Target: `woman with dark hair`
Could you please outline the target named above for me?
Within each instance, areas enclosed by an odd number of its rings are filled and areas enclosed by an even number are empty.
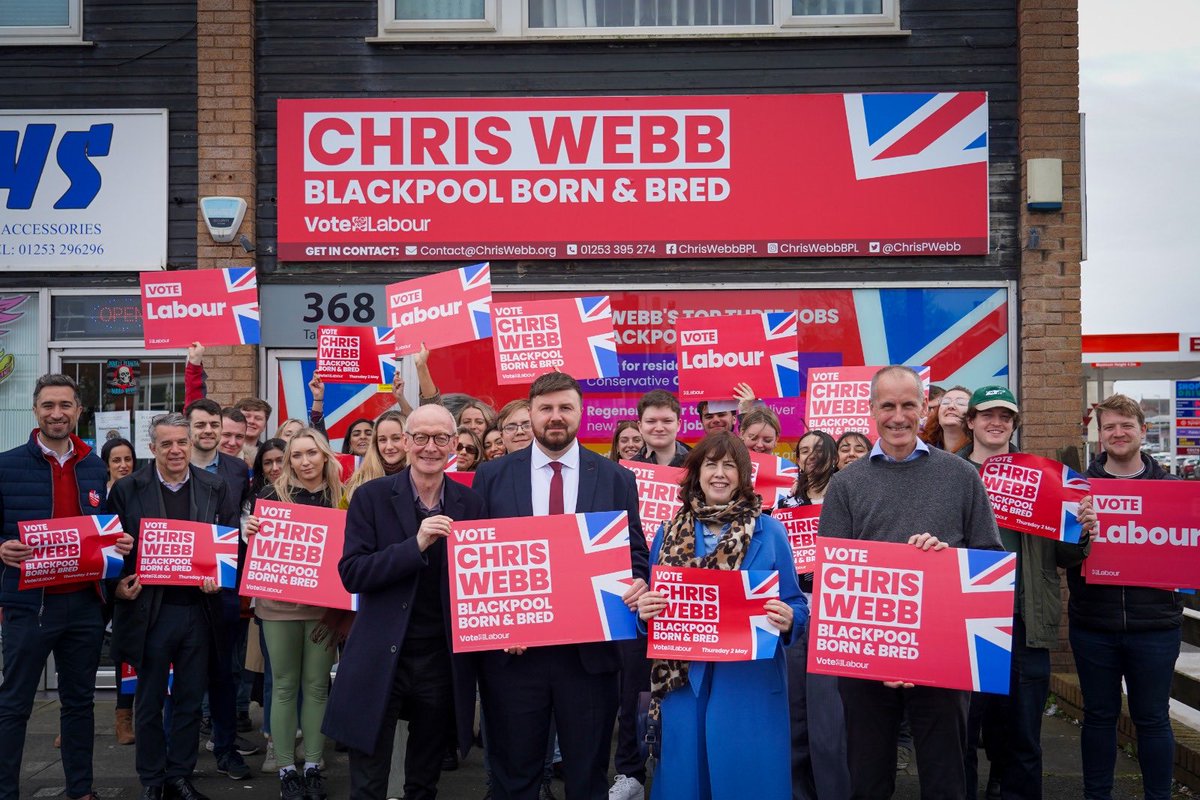
[[[866,435],[858,431],[846,431],[836,441],[837,459],[837,469],[841,470],[851,463],[870,454],[872,447],[872,443]]]
[[[784,646],[802,637],[809,610],[796,582],[791,551],[783,525],[761,512],[761,501],[751,485],[751,458],[740,439],[725,430],[707,435],[686,457],[680,495],[684,506],[657,532],[651,552],[651,564],[724,570],[778,570],[780,597],[763,603],[768,622],[780,632],[780,644],[772,659],[732,662],[656,660],[652,666],[650,719],[661,725],[661,758],[653,781],[652,798],[791,797],[790,747]],[[669,600],[662,591],[647,591],[638,600],[639,619],[650,621],[665,610]]]
[[[370,448],[374,426],[374,421],[368,418],[358,418],[351,422],[343,439],[341,453],[346,454],[353,454],[359,456],[365,456]]]
[[[965,420],[972,391],[962,386],[954,386],[944,393],[925,421],[924,427],[920,434],[922,439],[931,446],[937,447],[951,453],[956,453],[968,443],[968,433]]]
[[[610,460],[617,461],[624,459],[631,460],[641,450],[643,443],[637,420],[621,420],[615,427],[613,437],[608,456]]]
[[[457,430],[455,451],[457,456],[455,469],[460,472],[474,471],[482,460],[483,446],[480,439],[471,428],[465,425],[460,425]]]
[[[483,455],[482,460],[492,460],[501,457],[507,453],[503,440],[503,435],[494,424],[486,429],[482,438],[483,442]]]
[[[105,442],[100,451],[100,457],[108,470],[107,492],[111,490],[116,481],[130,474],[133,470],[135,463],[135,454],[133,444],[124,438],[114,437]]]
[[[255,500],[264,487],[271,485],[276,481],[282,472],[283,468],[284,455],[287,443],[281,438],[271,438],[263,442],[259,447],[253,463],[251,477],[251,495],[249,500],[250,508],[243,510],[248,514]]]
[[[798,442],[796,451],[799,474],[791,497],[780,503],[784,507],[803,506],[821,502],[828,487],[829,481],[837,470],[837,445],[830,435],[822,431],[809,431]]]

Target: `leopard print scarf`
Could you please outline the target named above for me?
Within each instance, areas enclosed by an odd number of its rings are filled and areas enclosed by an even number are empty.
[[[723,506],[705,505],[702,497],[694,496],[673,518],[664,532],[658,563],[663,565],[728,570],[739,569],[754,532],[756,521],[761,512],[761,498],[752,494],[752,500],[741,499]],[[651,698],[649,715],[652,720],[661,721],[661,703],[666,694],[687,684],[690,661],[655,659],[651,671]],[[713,551],[700,559],[696,555],[696,522],[721,524],[730,523],[730,529],[719,538]]]

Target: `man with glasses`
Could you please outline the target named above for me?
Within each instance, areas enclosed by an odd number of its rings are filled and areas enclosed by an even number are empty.
[[[501,433],[503,443],[507,453],[513,453],[526,448],[533,442],[529,400],[519,399],[510,402],[501,409],[497,417],[497,427]]]
[[[475,492],[443,476],[455,438],[455,422],[445,407],[422,404],[407,419],[404,443],[408,466],[399,473],[367,482],[355,492],[348,511],[344,549],[338,571],[347,590],[358,594],[360,606],[327,705],[323,732],[350,748],[350,797],[385,799],[396,725],[402,711],[409,722],[405,767],[404,797],[414,800],[435,797],[443,758],[454,741],[465,755],[471,746],[475,698],[474,675],[469,657],[452,655],[450,606],[446,539],[452,522],[483,518],[483,503]]]

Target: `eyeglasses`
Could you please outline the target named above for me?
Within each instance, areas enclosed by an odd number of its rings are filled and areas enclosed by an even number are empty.
[[[439,447],[444,447],[450,444],[454,437],[450,434],[442,433],[431,435],[423,433],[409,434],[415,445],[419,447],[425,446],[432,440],[435,445]]]
[[[466,444],[460,443],[456,445],[456,452],[466,452],[472,455],[478,455],[478,449],[472,444]]]
[[[531,430],[531,422],[527,421],[519,423],[509,423],[504,425],[501,429],[504,433],[513,434],[519,431],[526,432]]]
[[[966,399],[961,399],[943,398],[940,402],[941,406],[946,407],[953,406],[964,409],[968,408],[970,402]]]

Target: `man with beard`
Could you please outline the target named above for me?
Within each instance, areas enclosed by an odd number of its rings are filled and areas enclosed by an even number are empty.
[[[620,656],[615,643],[594,643],[527,648],[522,645],[480,654],[479,680],[492,775],[492,792],[496,800],[535,800],[541,787],[546,743],[553,715],[563,756],[564,778],[568,798],[605,797],[611,737],[617,708]],[[633,585],[622,600],[632,609],[647,586],[648,554],[640,522],[635,478],[631,472],[580,446],[576,438],[582,415],[582,391],[577,381],[565,373],[547,373],[532,383],[529,398],[534,445],[480,466],[473,487],[486,503],[488,518],[525,517],[604,511],[628,512]],[[573,523],[559,535],[579,536]]]

